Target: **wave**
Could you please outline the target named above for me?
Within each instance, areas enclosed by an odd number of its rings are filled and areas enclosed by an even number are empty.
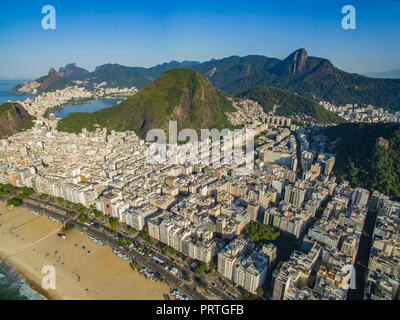
[[[31,287],[24,276],[20,273],[18,271],[16,268],[6,261],[0,260],[0,287],[1,291],[0,294],[0,298],[4,300],[46,300],[46,298]]]

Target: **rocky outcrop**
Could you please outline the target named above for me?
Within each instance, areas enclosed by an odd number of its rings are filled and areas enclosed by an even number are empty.
[[[16,103],[6,103],[1,105],[0,106],[0,139],[8,138],[10,136],[18,132],[31,128],[33,125],[33,118],[20,104]]]

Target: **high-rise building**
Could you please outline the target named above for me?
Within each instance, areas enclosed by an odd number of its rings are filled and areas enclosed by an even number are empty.
[[[352,205],[355,206],[362,207],[367,205],[368,203],[370,193],[368,190],[360,188],[356,188],[353,193],[352,196]]]
[[[290,186],[286,186],[285,189],[284,203],[290,204],[295,208],[300,208],[302,205],[304,201],[305,197],[305,193],[306,193],[304,189],[302,189]]]
[[[233,240],[218,253],[218,261],[217,266],[218,272],[228,279],[232,280],[233,270],[235,263],[239,256],[243,254],[249,249],[250,245],[249,239],[246,237],[238,237]]]

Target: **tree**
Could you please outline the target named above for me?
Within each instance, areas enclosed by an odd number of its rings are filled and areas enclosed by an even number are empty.
[[[97,209],[94,213],[94,216],[97,218],[99,218],[103,216],[104,215],[101,211],[97,211]]]
[[[263,288],[259,287],[257,290],[257,294],[260,296],[264,296],[264,292]]]
[[[21,190],[21,192],[27,196],[32,196],[30,195],[34,194],[34,189],[26,187],[22,187]]]
[[[113,218],[112,216],[109,220],[109,222],[112,228],[115,229],[118,227],[119,223],[119,222],[118,218]]]
[[[11,206],[18,207],[22,204],[22,201],[19,199],[14,198],[7,201],[7,206]]]
[[[90,220],[89,219],[86,215],[82,214],[79,216],[79,219],[81,223],[88,223]]]
[[[217,269],[217,265],[214,259],[212,259],[209,264],[209,268],[211,269],[215,269],[216,270]]]
[[[194,271],[195,274],[198,275],[202,275],[206,269],[207,265],[203,262],[197,266]]]

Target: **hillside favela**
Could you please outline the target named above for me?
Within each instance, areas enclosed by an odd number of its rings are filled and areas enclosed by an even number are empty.
[[[269,303],[275,300],[400,300],[400,70],[400,37],[400,2],[359,2],[346,6],[336,0],[327,4],[322,17],[315,1],[267,1],[255,3],[214,3],[189,4],[179,1],[110,4],[104,1],[87,2],[78,9],[61,0],[45,7],[36,1],[24,1],[23,10],[11,2],[0,4],[5,19],[0,26],[0,39],[10,45],[0,56],[0,177],[0,300],[158,300],[153,314],[175,314],[177,318],[201,311],[170,306],[170,300],[229,303],[230,314],[241,314],[243,306],[231,301]],[[286,25],[271,35],[272,20]],[[21,51],[25,41],[30,48]]]

